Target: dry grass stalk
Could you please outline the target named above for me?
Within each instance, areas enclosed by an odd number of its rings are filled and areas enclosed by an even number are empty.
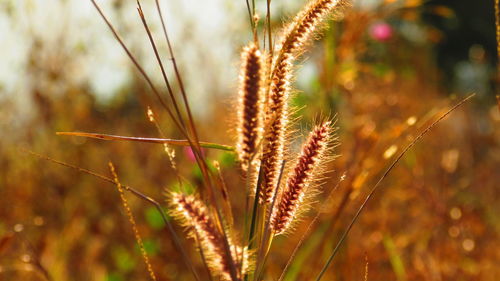
[[[228,257],[224,248],[224,237],[214,221],[210,216],[206,206],[193,195],[187,195],[180,193],[171,193],[171,205],[176,217],[186,225],[190,230],[190,234],[194,239],[198,239],[201,246],[208,265],[213,275],[219,277],[223,280],[231,280],[230,269],[232,263],[230,259],[237,262],[237,257],[241,255],[246,250],[233,244],[229,240],[229,243],[233,257]],[[244,273],[248,266],[246,254],[241,265],[237,263],[236,268],[242,267]]]
[[[280,234],[286,231],[296,216],[298,211],[302,206],[304,199],[309,191],[310,184],[314,182],[321,170],[321,163],[325,157],[331,137],[332,131],[331,122],[328,121],[319,126],[315,127],[304,144],[300,155],[294,168],[289,174],[281,199],[278,206],[271,219],[271,226],[275,234]]]
[[[258,141],[262,135],[263,127],[262,113],[263,99],[262,83],[264,75],[264,61],[261,53],[255,44],[251,44],[244,48],[241,57],[242,64],[241,66],[239,95],[238,122],[238,138],[236,148],[242,169],[246,171],[250,162],[257,150]]]
[[[304,47],[323,21],[329,15],[340,5],[341,1],[337,0],[321,0],[311,2],[306,6],[304,10],[297,15],[294,20],[285,30],[282,40],[281,49],[277,58],[274,63],[274,67],[270,83],[270,94],[267,102],[266,121],[266,133],[262,164],[264,173],[263,187],[260,193],[260,200],[267,203],[271,202],[273,192],[276,188],[278,174],[283,157],[286,140],[286,129],[288,125],[288,118],[289,112],[288,105],[288,101],[291,89],[291,84],[293,68],[293,62],[297,59]]]
[[[175,150],[166,143],[163,143],[165,153],[166,153],[169,159],[171,166],[171,168],[175,171],[177,171],[177,167],[175,159]],[[163,138],[165,138],[165,135],[162,130],[160,126],[156,120],[155,115],[152,109],[148,106],[147,111],[147,115],[150,122],[153,123],[158,132],[161,136]]]
[[[133,230],[135,238],[138,244],[144,261],[151,279],[155,281],[157,280],[156,276],[153,270],[146,251],[144,247],[144,244],[139,232],[138,228],[130,207],[126,198],[124,194],[124,190],[119,180],[113,164],[110,161],[108,164],[111,172],[113,176],[114,183],[115,183],[119,192],[122,203],[128,218]]]

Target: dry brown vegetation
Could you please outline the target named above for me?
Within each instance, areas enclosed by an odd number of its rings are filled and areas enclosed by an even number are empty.
[[[30,70],[48,74],[31,92],[33,117],[0,138],[0,280],[431,280],[496,280],[500,274],[499,164],[500,160],[500,104],[490,95],[449,94],[441,84],[440,71],[432,60],[431,41],[419,45],[392,34],[388,40],[367,35],[372,25],[385,18],[406,17],[420,5],[419,1],[406,1],[397,9],[387,0],[379,10],[365,11],[350,7],[346,1],[314,0],[307,3],[282,27],[281,18],[270,14],[271,0],[261,12],[251,0],[247,2],[251,28],[241,56],[239,85],[230,97],[239,101],[236,110],[228,109],[220,99],[213,99],[214,113],[202,119],[189,107],[193,102],[183,83],[182,66],[177,65],[165,24],[159,37],[150,32],[150,22],[157,16],[165,23],[158,4],[156,14],[146,15],[137,1],[139,16],[152,47],[149,55],[159,64],[164,84],[154,83],[95,1],[91,0],[133,62],[131,66],[138,70],[129,87],[103,110],[88,89],[67,83],[61,96],[50,95],[53,84],[66,82],[63,68],[54,67],[54,62],[33,60]],[[299,93],[300,65],[316,67],[317,73]],[[2,115],[9,116],[9,100],[0,102]],[[34,44],[32,51],[34,58],[43,47]],[[54,56],[62,63],[70,63],[71,58]],[[161,60],[163,50],[174,60]],[[158,49],[161,40],[168,48]],[[428,30],[430,39],[436,30]],[[56,131],[70,132],[55,136]],[[229,115],[237,122],[227,121]]]

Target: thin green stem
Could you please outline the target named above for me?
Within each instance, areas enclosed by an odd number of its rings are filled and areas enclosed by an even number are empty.
[[[263,174],[263,169],[259,169],[259,176],[253,204],[252,211],[251,223],[249,232],[248,243],[248,248],[251,249],[253,248],[256,223],[258,214],[259,198],[259,194],[261,189]]]
[[[278,198],[279,187],[281,183],[286,163],[286,160],[284,160],[281,165],[280,172],[277,183],[277,187],[274,192],[273,199],[268,209],[264,211],[265,217],[263,228],[263,233],[259,250],[259,254],[258,258],[263,261],[256,269],[255,280],[261,280],[261,276],[264,272],[265,264],[267,260],[268,255],[274,236],[274,232],[271,228],[271,224],[272,214],[276,205]]]
[[[252,210],[251,222],[249,231],[248,240],[248,249],[250,250],[253,248],[255,231],[255,227],[258,213],[259,195],[261,188],[263,176],[263,170],[260,166],[259,168],[258,179],[257,181],[256,188]],[[248,274],[245,274],[244,279],[246,281],[248,280]],[[247,198],[247,205],[248,203],[248,196]],[[244,221],[247,221],[246,217]],[[246,223],[245,225],[245,231],[246,229]]]
[[[495,21],[496,31],[497,51],[497,60],[498,58],[497,65],[497,73],[499,81],[496,85],[500,84],[500,2],[499,0],[495,0],[495,9],[494,7],[495,13]]]

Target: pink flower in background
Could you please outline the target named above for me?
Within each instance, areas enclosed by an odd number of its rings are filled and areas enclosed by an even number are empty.
[[[380,41],[386,41],[392,38],[393,32],[393,31],[392,27],[388,24],[384,22],[374,23],[370,28],[369,33],[371,37],[375,40]]]
[[[184,153],[189,161],[195,162],[196,160],[195,154],[190,146],[185,146],[184,149]],[[205,154],[203,149],[202,148],[201,152],[203,155]]]

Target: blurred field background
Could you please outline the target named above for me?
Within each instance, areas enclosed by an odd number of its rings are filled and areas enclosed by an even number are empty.
[[[500,114],[495,95],[499,93],[493,1],[354,0],[353,6],[341,18],[327,23],[330,27],[306,55],[298,70],[294,103],[300,107],[297,129],[303,133],[320,114],[337,114],[340,146],[335,150],[339,157],[331,165],[330,179],[324,184],[326,192],[337,186],[311,235],[299,252],[285,280],[306,280],[317,273],[368,190],[407,142],[431,123],[435,116],[470,93],[477,93],[472,100],[441,123],[403,158],[387,179],[355,227],[324,280],[364,280],[366,260],[368,264],[368,280],[500,280]],[[0,280],[147,280],[148,276],[128,221],[122,210],[119,196],[114,186],[95,178],[38,158],[22,150],[26,149],[109,176],[108,161],[115,163],[121,181],[164,203],[164,189],[175,188],[176,179],[161,145],[103,141],[54,135],[58,131],[87,131],[129,136],[158,137],[158,132],[146,115],[148,106],[152,108],[164,134],[170,138],[181,137],[96,12],[89,1],[41,0],[0,0]],[[222,0],[190,1],[161,1],[175,50],[202,140],[233,145],[232,130],[240,47],[252,39],[244,1]],[[160,280],[191,280],[158,212],[151,206],[129,195],[129,199],[154,268]],[[98,1],[156,83],[161,86],[161,75],[135,9],[135,1]],[[219,160],[237,215],[240,211],[244,185],[232,153],[206,150],[208,160]],[[307,224],[302,222],[294,233],[275,240],[265,280],[276,280]],[[276,0],[272,2],[273,26],[277,29],[305,3],[301,0],[288,1]],[[175,148],[179,171],[196,187],[201,179],[188,148]],[[153,31],[160,39],[161,27],[153,8],[154,1],[144,0],[142,4]],[[202,264],[190,241],[185,240],[193,260],[201,272]],[[159,50],[166,57],[166,44],[162,43]],[[264,11],[265,1],[257,1],[258,8]],[[182,237],[182,227],[176,231]]]

